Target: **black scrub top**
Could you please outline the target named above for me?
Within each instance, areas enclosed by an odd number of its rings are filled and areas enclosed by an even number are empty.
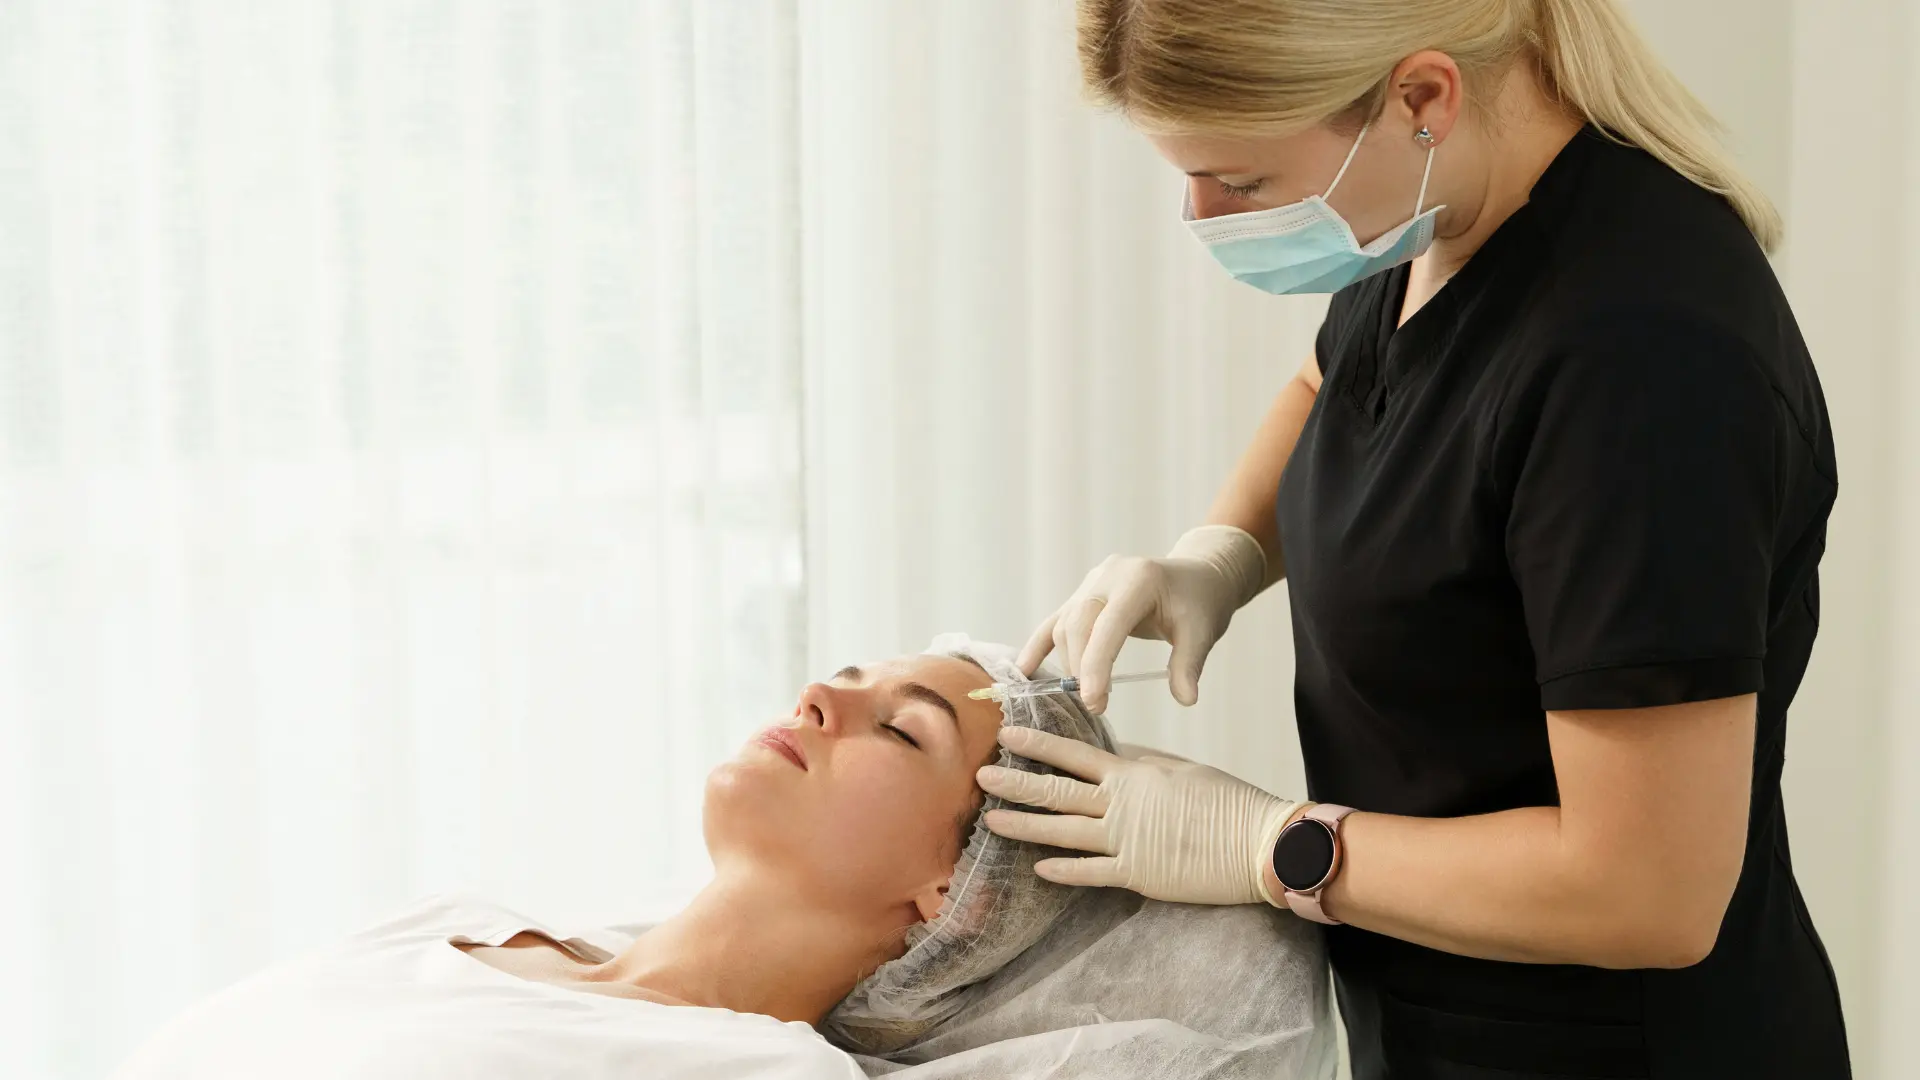
[[[1646,155],[1586,129],[1562,150],[1519,209],[1428,304],[1397,329],[1407,268],[1367,278],[1335,295],[1316,344],[1324,383],[1280,484],[1277,506],[1297,650],[1296,708],[1311,798],[1370,811],[1441,818],[1558,803],[1544,711],[1649,707],[1757,693],[1758,718],[1745,863],[1714,949],[1702,964],[1674,971],[1506,963],[1456,956],[1347,926],[1327,938],[1358,1080],[1521,1077],[1826,1078],[1850,1075],[1836,979],[1793,877],[1780,786],[1787,709],[1807,665],[1819,618],[1817,574],[1837,473],[1823,396],[1803,340],[1764,254],[1729,205]]]

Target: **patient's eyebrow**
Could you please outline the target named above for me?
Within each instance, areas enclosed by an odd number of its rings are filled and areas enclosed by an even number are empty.
[[[847,680],[857,682],[862,676],[862,669],[856,665],[848,665],[835,673],[829,681]]]
[[[944,711],[954,726],[956,736],[958,733],[958,718],[956,708],[948,698],[926,685],[914,681],[901,684],[900,693],[904,697],[932,705]]]

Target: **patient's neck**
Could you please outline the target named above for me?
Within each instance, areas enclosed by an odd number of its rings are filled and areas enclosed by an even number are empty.
[[[644,933],[628,949],[598,970],[597,976],[623,982],[697,1006],[719,1007],[817,1024],[864,973],[886,958],[883,932],[872,924],[798,904],[742,870],[719,873],[684,910]]]

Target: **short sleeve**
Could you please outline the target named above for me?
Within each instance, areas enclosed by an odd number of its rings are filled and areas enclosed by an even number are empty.
[[[1674,316],[1633,314],[1591,325],[1579,340],[1550,358],[1502,420],[1496,455],[1505,454],[1513,491],[1506,531],[1507,558],[1522,600],[1544,710],[1650,707],[1741,695],[1762,690],[1782,427],[1771,385],[1743,343],[1720,331]]]

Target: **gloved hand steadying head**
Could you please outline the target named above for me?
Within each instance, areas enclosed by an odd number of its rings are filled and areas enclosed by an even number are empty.
[[[1123,887],[1157,900],[1201,904],[1275,903],[1262,879],[1274,840],[1298,806],[1217,769],[1173,756],[1147,755],[1132,759],[1040,731],[1002,728],[1000,743],[1017,754],[1055,767],[1073,776],[1032,774],[989,765],[978,771],[981,788],[1008,801],[1055,811],[1046,815],[995,808],[986,815],[986,825],[1001,836],[1091,853],[1088,857],[1046,859],[1034,871],[1051,881],[1073,885]]]

